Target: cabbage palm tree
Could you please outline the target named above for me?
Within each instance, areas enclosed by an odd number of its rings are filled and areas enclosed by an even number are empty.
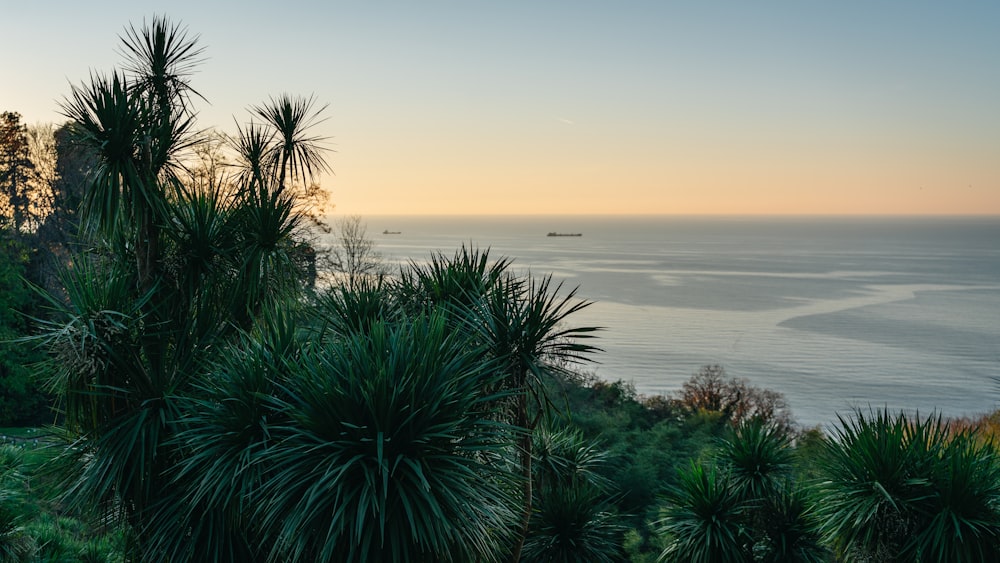
[[[97,161],[81,214],[91,241],[63,277],[68,301],[53,300],[63,317],[48,326],[56,372],[52,384],[65,410],[67,428],[78,437],[66,454],[78,458],[64,488],[76,505],[102,506],[141,532],[147,531],[151,508],[166,491],[172,470],[185,455],[172,440],[188,422],[188,398],[223,346],[264,318],[267,311],[297,299],[302,277],[298,257],[303,210],[279,181],[289,173],[309,180],[311,172],[326,170],[314,138],[305,132],[308,119],[285,123],[280,136],[269,123],[258,127],[265,142],[256,162],[242,163],[241,170],[264,170],[268,173],[244,182],[241,176],[200,184],[185,172],[185,157],[201,141],[195,133],[189,76],[202,51],[183,27],[156,17],[149,25],[128,28],[123,36],[126,65],[108,76],[92,75],[89,85],[75,87],[63,107],[82,143],[93,151]],[[309,104],[284,96],[265,106],[309,108]]]
[[[660,557],[660,561],[702,563],[745,562],[752,561],[752,539],[744,520],[745,503],[741,502],[735,488],[729,484],[727,473],[693,462],[688,469],[680,472],[678,484],[669,490],[670,504],[663,519],[659,523],[659,531],[666,539],[667,545]]]
[[[980,443],[972,430],[953,433],[940,417],[914,418],[881,410],[868,415],[858,411],[852,419],[841,418],[834,437],[826,442],[825,461],[821,466],[824,480],[818,492],[823,531],[833,545],[848,559],[876,558],[882,560],[973,561],[993,560],[1000,551],[1000,459],[993,444]]]
[[[162,18],[154,18],[153,22],[139,30],[130,26],[123,37],[126,71],[114,71],[110,76],[92,75],[90,86],[74,87],[70,98],[63,104],[63,112],[74,124],[84,143],[95,151],[98,163],[84,201],[84,216],[92,227],[107,236],[123,229],[130,231],[129,242],[133,247],[140,291],[147,292],[153,290],[161,265],[160,232],[166,222],[168,198],[172,189],[180,183],[180,154],[194,143],[194,115],[189,99],[194,93],[189,82],[190,73],[197,64],[201,53],[194,38],[188,37],[185,29]]]
[[[792,480],[790,442],[783,425],[753,417],[741,423],[722,439],[716,458],[718,465],[710,469],[697,464],[681,474],[680,484],[671,490],[671,504],[660,528],[668,543],[661,559],[672,561],[724,561],[792,561],[815,562],[828,560],[828,553],[822,544],[818,524],[803,490]]]
[[[489,417],[487,406],[497,399],[480,393],[484,379],[498,376],[467,336],[450,330],[441,314],[388,323],[379,320],[356,332],[344,332],[321,343],[309,333],[294,330],[290,324],[275,333],[254,335],[239,348],[247,351],[226,356],[212,370],[205,393],[197,398],[197,420],[178,436],[188,454],[176,476],[186,493],[188,527],[175,528],[172,538],[165,535],[156,543],[177,561],[190,558],[183,550],[198,544],[199,557],[236,561],[232,547],[253,538],[249,553],[264,561],[497,561],[515,514],[508,493],[512,476],[495,459],[510,440],[510,429]],[[199,526],[202,514],[216,514],[240,534],[223,537]],[[171,507],[165,506],[167,523],[172,520]],[[197,539],[185,530],[198,530]]]
[[[392,291],[406,310],[412,312],[423,312],[437,308],[453,312],[455,322],[460,325],[474,313],[482,300],[508,271],[512,261],[507,258],[491,259],[488,249],[481,251],[463,244],[451,258],[438,251],[432,254],[428,263],[424,264],[413,261],[400,271],[400,275]],[[477,326],[474,320],[471,326]]]
[[[533,433],[535,464],[534,462],[533,512],[528,532],[521,555],[522,561],[611,562],[621,558],[621,535],[625,529],[617,523],[612,506],[612,483],[601,474],[609,462],[608,455],[594,443],[586,440],[580,432],[567,429],[555,429],[543,424]]]
[[[491,357],[497,359],[503,377],[502,386],[513,393],[512,399],[506,403],[507,417],[522,433],[518,441],[517,453],[521,470],[522,506],[520,530],[512,550],[511,561],[518,561],[531,520],[533,497],[532,486],[533,432],[548,405],[545,389],[545,379],[558,376],[573,377],[570,366],[589,360],[589,354],[599,349],[580,341],[591,337],[598,328],[566,326],[565,322],[570,315],[588,306],[590,302],[577,298],[575,289],[560,295],[561,283],[553,288],[551,275],[538,279],[507,274],[499,278],[474,311],[473,318]]]
[[[495,368],[502,377],[482,387],[487,394],[503,391],[497,415],[519,431],[515,452],[521,475],[521,516],[510,559],[517,562],[531,518],[533,497],[532,486],[532,432],[548,405],[543,383],[548,377],[573,376],[569,369],[573,364],[588,361],[589,354],[599,349],[580,341],[592,337],[597,328],[564,326],[570,315],[588,306],[589,302],[578,298],[575,290],[561,294],[561,284],[552,285],[551,275],[539,279],[510,272],[510,259],[491,260],[488,250],[483,252],[463,246],[451,259],[437,252],[426,265],[414,263],[402,271],[394,292],[408,311],[445,310],[454,330],[472,334],[484,347],[487,359],[495,362]]]
[[[722,441],[719,453],[720,460],[730,473],[730,480],[741,502],[752,502],[768,498],[780,491],[791,470],[792,455],[788,436],[780,427],[757,418],[742,423],[732,430]]]
[[[738,499],[743,505],[742,514],[747,533],[752,537],[752,548],[756,561],[815,562],[827,560],[829,553],[822,544],[819,525],[803,487],[793,480],[791,443],[784,424],[760,417],[755,417],[741,422],[722,439],[718,455],[719,462],[728,474],[729,483]]]

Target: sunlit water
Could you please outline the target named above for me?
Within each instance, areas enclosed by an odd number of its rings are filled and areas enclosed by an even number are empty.
[[[674,392],[701,365],[719,363],[732,375],[784,393],[799,424],[827,424],[854,408],[882,407],[971,416],[997,408],[1000,398],[1000,218],[931,219],[837,218],[526,217],[368,217],[364,218],[380,252],[391,262],[425,261],[433,249],[452,255],[463,243],[514,259],[515,266],[539,275],[550,274],[595,303],[572,318],[574,324],[603,326],[597,363],[586,368],[604,379],[630,381],[644,394]],[[584,234],[580,237],[546,237],[549,231]]]

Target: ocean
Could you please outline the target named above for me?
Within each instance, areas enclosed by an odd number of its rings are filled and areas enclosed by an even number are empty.
[[[827,426],[856,409],[880,408],[949,416],[973,416],[1000,408],[1000,218],[780,217],[566,216],[363,216],[377,249],[388,262],[425,261],[434,250],[450,256],[464,244],[514,259],[514,268],[552,277],[594,304],[570,318],[572,324],[603,327],[596,344],[603,349],[585,369],[603,379],[628,381],[642,394],[673,394],[701,365],[721,364],[729,375],[784,394],[797,424]],[[548,232],[581,233],[579,237],[547,237]]]

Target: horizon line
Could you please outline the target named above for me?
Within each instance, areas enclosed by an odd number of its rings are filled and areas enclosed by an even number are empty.
[[[323,214],[323,216],[387,216],[410,217],[422,216],[429,217],[469,217],[473,216],[486,217],[646,217],[732,218],[899,218],[1000,218],[1000,212],[992,213],[812,213],[808,212],[798,213],[612,213],[567,213],[527,212],[523,213],[455,212],[428,212],[400,213],[396,212],[354,213],[340,213],[335,211]]]

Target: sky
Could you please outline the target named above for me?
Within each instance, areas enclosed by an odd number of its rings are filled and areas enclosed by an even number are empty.
[[[322,180],[339,214],[393,214],[1000,214],[1000,2],[850,1],[506,1],[347,2],[324,0],[242,1],[0,0],[5,40],[0,56],[0,111],[18,111],[26,123],[62,122],[58,103],[93,72],[105,72],[120,64],[119,37],[126,27],[162,14],[199,36],[206,55],[191,83],[209,102],[199,104],[198,124],[230,131],[250,118],[246,108],[283,93],[311,96],[327,106],[316,132],[327,137],[333,174]]]

